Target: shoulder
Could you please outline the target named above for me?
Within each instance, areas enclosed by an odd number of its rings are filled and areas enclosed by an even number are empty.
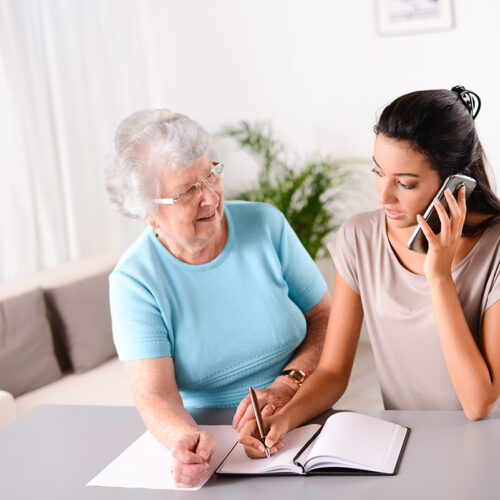
[[[122,255],[112,272],[111,276],[119,274],[125,274],[131,276],[131,277],[144,275],[146,270],[151,264],[151,256],[155,253],[154,248],[154,243],[152,240],[152,231],[149,225]]]
[[[364,212],[354,215],[347,219],[326,245],[333,257],[339,254],[348,254],[353,255],[359,252],[363,252],[367,248],[371,248],[377,244],[375,240],[382,238],[385,221],[383,210],[379,209],[374,211]]]
[[[253,202],[234,200],[224,202],[233,216],[237,215],[241,217],[257,216],[263,218],[268,218],[270,219],[277,218],[282,220],[284,217],[281,211],[275,207],[267,203],[261,202]]]
[[[260,202],[232,201],[226,202],[226,208],[236,225],[249,229],[250,227],[262,229],[265,228],[281,231],[284,223],[285,217],[278,209],[271,205],[266,203]]]
[[[358,237],[369,237],[375,234],[380,234],[380,230],[385,221],[383,210],[380,209],[372,211],[359,213],[348,218],[342,225],[339,231],[346,235],[350,235]]]

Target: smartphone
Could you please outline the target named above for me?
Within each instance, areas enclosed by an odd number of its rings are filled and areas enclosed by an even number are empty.
[[[434,199],[438,198],[446,210],[448,217],[450,214],[448,204],[444,192],[448,188],[456,199],[460,187],[464,185],[466,190],[465,195],[467,199],[474,189],[476,185],[476,181],[471,177],[459,174],[455,174],[446,178],[440,189],[427,208],[423,216],[435,234],[439,233],[441,229],[441,223],[437,212],[433,203]],[[421,253],[427,253],[428,247],[428,241],[419,225],[408,241],[407,245],[408,249]]]

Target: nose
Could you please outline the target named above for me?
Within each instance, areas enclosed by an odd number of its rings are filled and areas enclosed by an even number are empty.
[[[198,184],[198,186],[200,193],[201,203],[210,205],[213,204],[218,204],[220,197],[215,188],[208,183],[206,179]]]
[[[378,201],[381,205],[385,205],[391,203],[393,203],[396,199],[395,192],[395,188],[390,180],[383,179],[378,180],[376,188],[377,188]]]

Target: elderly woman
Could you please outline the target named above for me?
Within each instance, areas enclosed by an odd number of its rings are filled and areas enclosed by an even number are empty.
[[[316,366],[326,330],[330,300],[323,277],[278,209],[262,203],[224,202],[223,164],[214,160],[208,152],[209,136],[203,128],[188,117],[163,109],[136,112],[124,119],[118,128],[106,172],[106,185],[111,200],[124,214],[142,218],[149,226],[123,255],[110,277],[110,296],[114,341],[131,383],[137,408],[151,433],[171,451],[176,461],[174,475],[177,485],[190,486],[197,483],[206,470],[216,445],[213,437],[201,431],[185,407],[238,407],[232,425],[239,430],[253,416],[247,395],[249,386],[255,386],[264,415],[270,415],[285,405]]]

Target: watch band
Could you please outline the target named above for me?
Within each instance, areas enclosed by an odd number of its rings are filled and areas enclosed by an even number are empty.
[[[284,370],[279,374],[281,375],[288,376],[291,380],[291,381],[300,386],[302,385],[306,378],[306,374],[304,371],[297,369],[287,369],[289,370]]]

